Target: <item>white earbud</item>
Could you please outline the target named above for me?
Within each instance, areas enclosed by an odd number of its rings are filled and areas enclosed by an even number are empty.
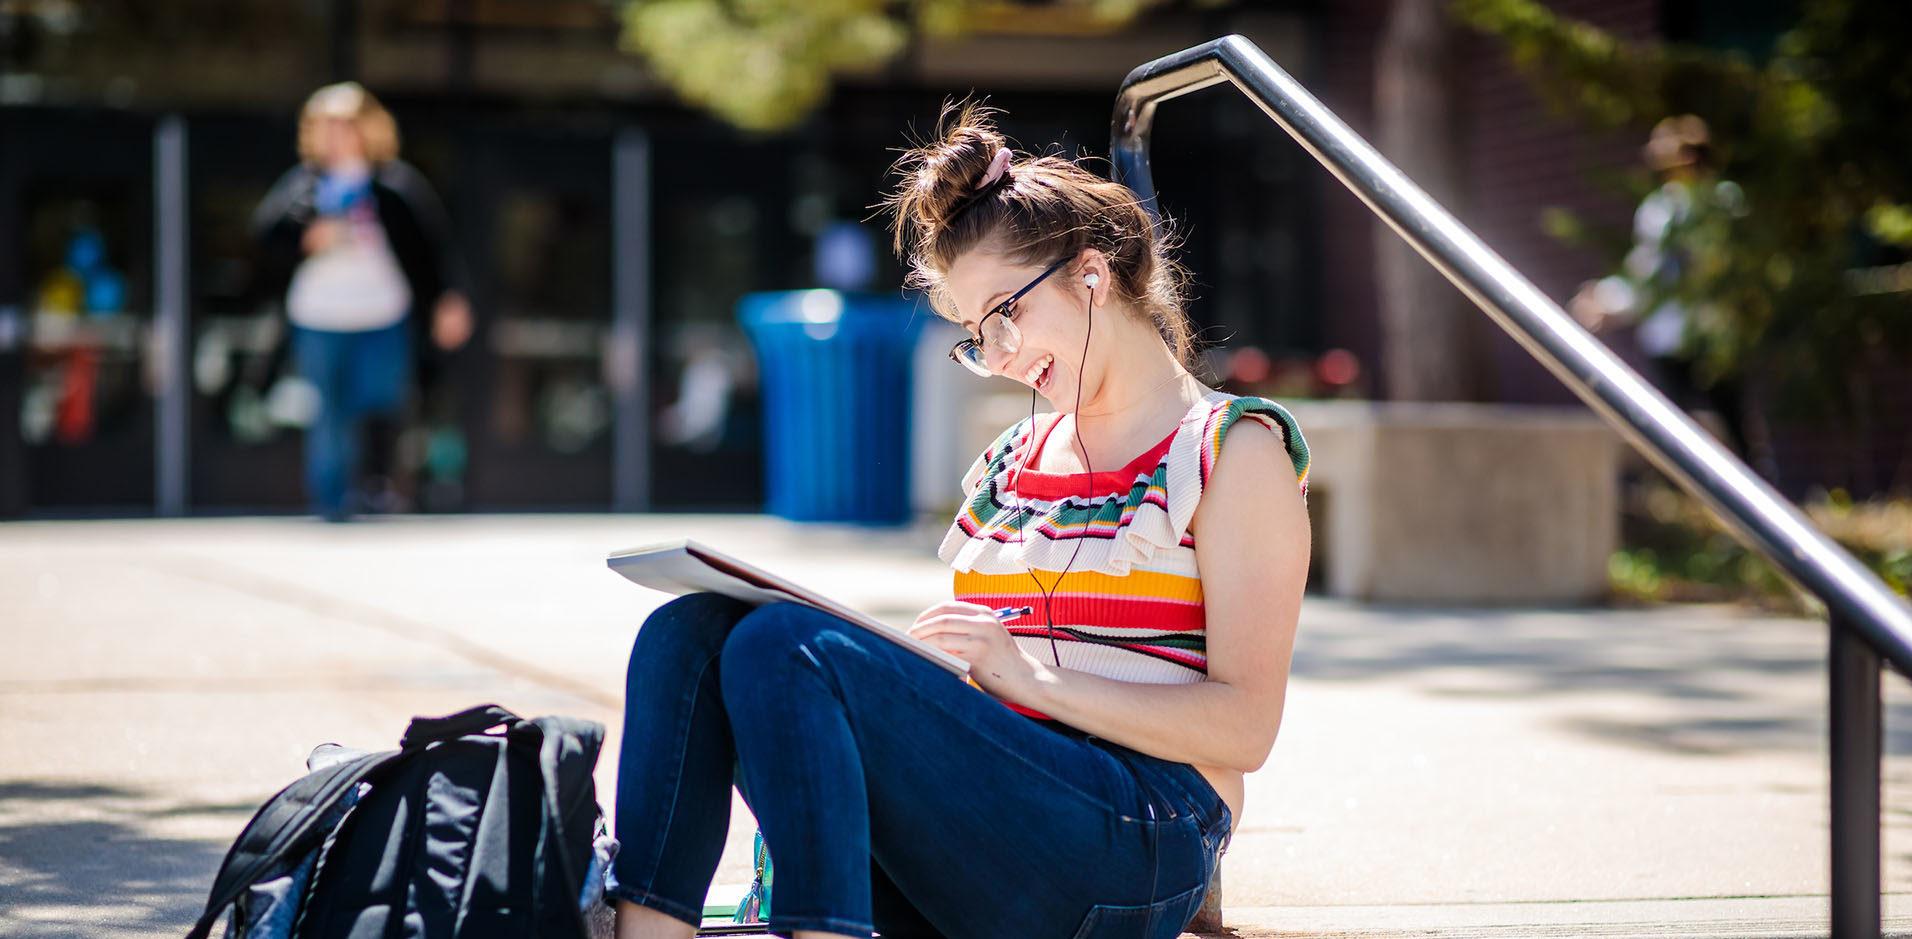
[[[1099,275],[1093,273],[1089,273],[1084,276],[1084,282],[1088,287],[1093,288],[1099,284]]]

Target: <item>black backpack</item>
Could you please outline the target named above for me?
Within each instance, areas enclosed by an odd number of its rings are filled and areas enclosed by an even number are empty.
[[[580,904],[583,877],[601,817],[592,777],[604,731],[598,723],[561,717],[525,720],[494,704],[443,717],[414,719],[397,750],[373,753],[313,771],[268,800],[243,831],[223,861],[204,911],[188,939],[204,939],[223,911],[233,907],[227,935],[244,937],[275,904],[280,934],[307,939],[367,939],[408,935],[476,937],[584,937],[589,934]]]

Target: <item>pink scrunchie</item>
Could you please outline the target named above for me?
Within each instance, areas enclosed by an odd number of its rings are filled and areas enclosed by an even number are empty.
[[[1011,160],[1012,154],[1008,148],[1002,147],[997,150],[976,189],[981,190],[987,188],[998,180],[1006,170]]]

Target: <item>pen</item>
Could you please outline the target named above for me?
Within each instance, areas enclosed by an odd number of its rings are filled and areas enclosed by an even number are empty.
[[[1000,621],[1004,621],[1033,613],[1034,609],[1031,605],[1021,607],[1009,607],[997,608],[992,611],[993,615]],[[965,682],[981,690],[981,687],[972,676],[965,676]]]

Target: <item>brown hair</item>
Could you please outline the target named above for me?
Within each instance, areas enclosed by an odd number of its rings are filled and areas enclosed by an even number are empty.
[[[1187,272],[1173,256],[1174,242],[1165,220],[1157,227],[1133,190],[1104,178],[1061,156],[1015,154],[1000,183],[979,192],[978,186],[997,150],[1008,145],[991,120],[997,110],[968,100],[944,103],[934,139],[906,149],[890,169],[900,178],[881,205],[891,211],[896,254],[909,266],[906,285],[924,290],[937,314],[956,322],[961,318],[947,294],[944,278],[955,259],[985,244],[1019,264],[1046,264],[1093,247],[1105,254],[1117,296],[1148,317],[1173,353],[1192,372],[1196,367],[1195,340],[1182,295]]]
[[[302,161],[308,164],[319,164],[316,124],[327,117],[341,117],[351,121],[361,137],[368,161],[375,165],[395,160],[399,154],[399,137],[395,121],[390,114],[372,94],[356,82],[343,82],[320,88],[308,98],[300,114],[298,133],[298,152]]]

